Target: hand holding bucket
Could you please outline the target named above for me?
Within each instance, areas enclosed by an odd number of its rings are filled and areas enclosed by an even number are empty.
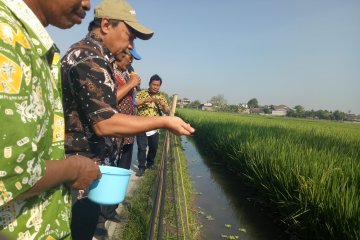
[[[93,181],[88,190],[88,198],[92,201],[99,204],[106,205],[110,205],[117,204],[124,201],[129,181],[132,171],[122,168],[107,166],[99,166],[102,176],[100,179]]]

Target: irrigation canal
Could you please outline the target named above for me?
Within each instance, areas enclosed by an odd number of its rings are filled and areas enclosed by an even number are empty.
[[[275,225],[273,219],[260,208],[248,200],[249,195],[246,191],[246,187],[240,186],[231,173],[219,165],[211,163],[210,159],[199,151],[191,138],[182,137],[181,140],[185,155],[189,163],[189,173],[192,179],[196,196],[196,204],[199,215],[200,221],[203,226],[201,230],[201,239],[209,240],[214,239],[270,240],[287,239],[286,234]]]

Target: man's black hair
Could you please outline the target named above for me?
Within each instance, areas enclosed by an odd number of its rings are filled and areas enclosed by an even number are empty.
[[[150,85],[152,81],[160,81],[160,85],[162,85],[162,81],[161,77],[157,74],[153,74],[155,75],[151,76],[149,83],[149,85]]]
[[[101,24],[102,18],[95,18],[89,23],[88,30],[89,32],[96,28],[100,28],[101,26]],[[116,27],[121,21],[122,20],[116,20],[110,19],[110,20],[112,27]]]

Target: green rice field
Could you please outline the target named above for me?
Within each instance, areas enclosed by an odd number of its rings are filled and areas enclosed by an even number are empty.
[[[283,222],[297,231],[302,239],[360,239],[360,124],[264,116],[219,113],[194,110],[179,109],[177,114],[193,125],[196,129],[194,136],[196,142],[226,163],[227,167],[240,176],[258,192],[260,198],[279,214]]]

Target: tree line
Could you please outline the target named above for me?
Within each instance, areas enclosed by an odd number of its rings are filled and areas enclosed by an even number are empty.
[[[240,104],[236,105],[228,104],[224,96],[220,94],[212,97],[209,102],[212,104],[212,110],[214,111],[236,113],[264,114],[271,114],[273,110],[277,110],[275,105],[259,105],[258,100],[255,98],[250,99],[246,104]],[[351,112],[346,113],[338,110],[333,111],[325,110],[306,110],[302,105],[297,105],[293,108],[288,108],[286,115],[287,117],[302,118],[321,119],[325,120],[348,121],[360,121],[360,116],[356,116],[355,114],[351,114]],[[195,100],[184,106],[186,108],[200,109],[202,105],[199,100]]]

